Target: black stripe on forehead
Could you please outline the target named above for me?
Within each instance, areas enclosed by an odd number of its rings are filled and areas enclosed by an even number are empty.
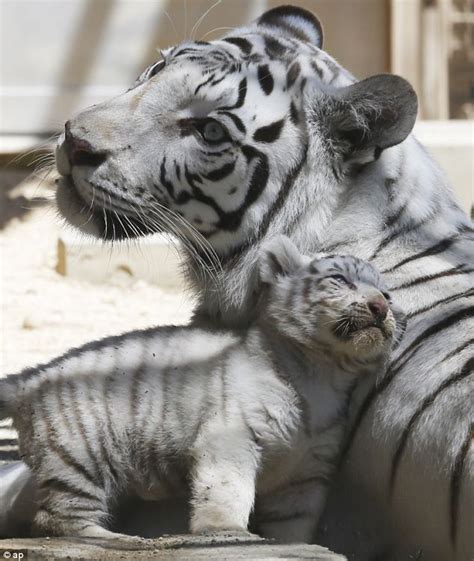
[[[260,86],[266,95],[268,95],[272,92],[274,85],[274,80],[268,65],[260,65],[258,68],[258,78]]]
[[[301,70],[300,64],[298,62],[294,62],[290,67],[287,73],[287,78],[286,85],[287,89],[290,89],[294,84],[298,78],[300,74]]]
[[[263,38],[265,46],[265,51],[268,56],[272,59],[278,58],[282,58],[286,54],[287,48],[279,41],[273,37],[264,34]]]
[[[246,129],[242,121],[239,117],[232,113],[228,111],[224,111],[220,110],[219,113],[228,117],[232,120],[238,130],[244,134],[246,134]]]
[[[261,127],[254,132],[253,138],[255,141],[260,142],[271,143],[276,141],[280,136],[284,125],[285,119],[274,122],[266,126]]]
[[[252,43],[248,40],[242,37],[227,37],[229,38],[224,38],[223,41],[235,45],[240,48],[242,52],[246,55],[250,55],[251,51],[252,51],[253,47]]]
[[[245,101],[247,93],[247,79],[243,78],[239,84],[238,89],[238,99],[234,105],[220,107],[217,109],[221,111],[225,110],[229,110],[236,109],[242,107]]]
[[[319,77],[321,79],[323,79],[323,72],[321,68],[318,65],[315,60],[311,59],[310,62],[311,67],[316,73]]]

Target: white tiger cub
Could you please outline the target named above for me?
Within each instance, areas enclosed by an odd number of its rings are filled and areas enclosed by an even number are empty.
[[[118,535],[106,529],[114,501],[125,491],[150,500],[190,493],[192,509],[190,525],[193,533],[223,530],[246,531],[256,494],[255,527],[267,537],[283,537],[288,541],[310,541],[325,501],[327,485],[337,463],[349,394],[357,377],[381,370],[397,334],[402,331],[403,316],[391,303],[382,279],[371,265],[354,257],[333,256],[310,258],[302,255],[288,239],[280,236],[267,243],[259,261],[262,289],[257,320],[246,330],[207,330],[195,327],[174,328],[164,335],[152,330],[137,333],[136,338],[113,346],[114,352],[107,354],[101,349],[79,349],[42,367],[0,380],[0,418],[11,416],[19,433],[21,454],[35,475],[40,492],[35,528],[39,534],[112,537]],[[187,344],[175,344],[183,335]]]

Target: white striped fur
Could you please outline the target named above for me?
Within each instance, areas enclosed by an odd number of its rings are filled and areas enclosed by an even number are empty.
[[[358,82],[321,49],[320,25],[307,11],[287,7],[271,10],[249,26],[233,30],[226,39],[209,43],[187,43],[165,52],[165,64],[150,67],[130,92],[83,112],[70,122],[70,131],[94,149],[94,158],[71,157],[70,143],[60,142],[57,154],[58,169],[64,176],[58,192],[58,203],[71,222],[103,238],[134,237],[148,230],[174,232],[184,241],[189,277],[202,302],[193,324],[241,327],[252,321],[256,308],[256,263],[261,244],[278,234],[287,234],[305,255],[322,250],[356,255],[371,261],[384,273],[395,298],[408,313],[407,333],[383,382],[373,387],[368,379],[358,387],[351,406],[353,420],[343,463],[315,540],[360,561],[383,559],[431,561],[471,561],[474,544],[474,453],[472,445],[473,405],[473,227],[468,217],[462,212],[437,165],[410,133],[416,114],[416,96],[403,79],[383,75]],[[218,119],[229,135],[216,145],[205,141],[219,138],[219,127],[204,131],[202,118]],[[215,113],[222,104],[236,107],[225,114]],[[183,173],[183,163],[188,165],[188,178]]]
[[[265,285],[259,307],[259,318],[249,329],[220,331],[188,327],[142,332],[116,340],[114,346],[78,349],[44,366],[0,380],[0,417],[11,416],[19,433],[21,455],[33,471],[39,490],[39,509],[35,519],[35,531],[41,535],[117,536],[107,528],[112,508],[121,494],[136,495],[148,500],[190,495],[192,510],[190,525],[193,533],[225,530],[246,531],[257,492],[254,526],[262,534],[287,541],[310,541],[321,512],[343,438],[349,394],[357,378],[382,371],[402,316],[390,307],[390,298],[382,281],[372,266],[352,257],[303,258],[287,238],[272,240],[261,259],[262,281]]]

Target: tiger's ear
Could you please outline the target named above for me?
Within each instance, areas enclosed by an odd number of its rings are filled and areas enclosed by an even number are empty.
[[[309,11],[296,6],[285,5],[277,7],[266,12],[256,20],[257,25],[263,25],[274,29],[277,33],[296,38],[303,41],[311,43],[321,48],[323,41],[323,31],[322,26],[317,17]]]
[[[297,270],[302,265],[304,261],[303,257],[293,243],[285,236],[278,236],[263,244],[261,251],[258,265],[259,269],[260,279],[263,283],[272,284],[279,277],[288,275]]]
[[[317,99],[310,100],[309,120],[326,136],[341,171],[345,171],[352,166],[361,166],[377,159],[383,150],[403,142],[412,130],[417,116],[417,96],[411,85],[404,79],[398,76],[387,74],[374,76],[348,86],[334,90],[329,93],[316,93]]]

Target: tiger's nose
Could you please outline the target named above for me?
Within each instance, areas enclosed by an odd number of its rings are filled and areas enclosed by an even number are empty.
[[[383,297],[376,297],[371,299],[367,302],[367,306],[374,317],[377,321],[382,321],[386,318],[388,311],[388,305],[386,301]]]
[[[92,145],[86,140],[80,138],[72,133],[70,120],[65,123],[65,138],[64,145],[68,159],[71,165],[82,166],[90,166],[97,167],[106,160],[106,153],[94,149]]]

